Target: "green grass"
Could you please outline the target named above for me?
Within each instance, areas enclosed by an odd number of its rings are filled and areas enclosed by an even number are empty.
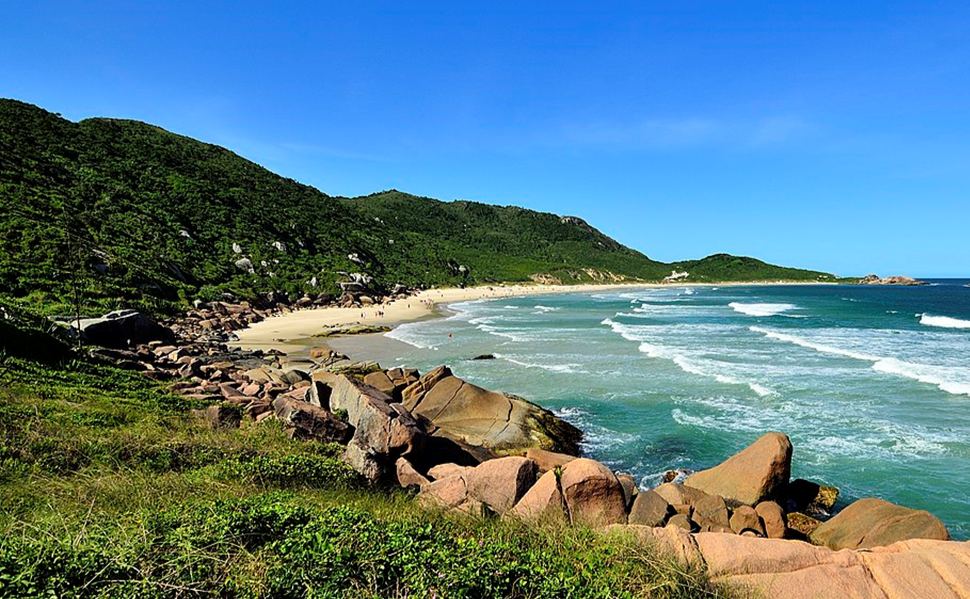
[[[460,518],[421,508],[406,491],[363,487],[356,474],[336,458],[339,446],[291,440],[278,425],[246,422],[239,430],[209,430],[186,413],[195,405],[130,372],[83,360],[67,359],[45,363],[5,354],[0,365],[0,586],[0,597],[530,597],[723,597],[726,591],[710,583],[701,570],[683,567],[626,537],[606,538],[586,529],[532,528],[494,518]]]

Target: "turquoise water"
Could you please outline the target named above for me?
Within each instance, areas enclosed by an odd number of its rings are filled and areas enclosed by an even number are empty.
[[[476,301],[452,305],[454,316],[402,326],[388,335],[412,346],[398,360],[426,370],[443,363],[471,382],[521,395],[550,409],[585,431],[585,453],[640,479],[642,487],[656,485],[662,472],[674,468],[699,469],[712,466],[771,429],[788,433],[794,444],[793,475],[841,487],[841,505],[863,496],[876,496],[938,514],[957,539],[970,539],[970,290],[966,281],[945,280],[928,288],[821,286],[681,287]],[[492,352],[496,360],[471,361],[472,356]]]

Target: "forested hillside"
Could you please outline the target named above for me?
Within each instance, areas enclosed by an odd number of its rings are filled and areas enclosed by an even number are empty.
[[[823,273],[778,268],[748,259],[712,264],[711,259],[674,265],[659,263],[610,239],[580,219],[470,202],[443,202],[392,191],[352,199],[331,197],[313,188],[279,176],[223,148],[187,138],[141,122],[99,118],[74,123],[35,106],[12,100],[0,100],[0,295],[22,300],[45,313],[64,312],[76,292],[91,313],[126,305],[158,312],[173,312],[195,299],[212,299],[227,291],[244,298],[272,291],[301,295],[337,292],[338,271],[366,271],[381,285],[431,286],[529,280],[539,275],[564,282],[626,280],[657,281],[675,268],[698,268],[697,280],[818,279]]]

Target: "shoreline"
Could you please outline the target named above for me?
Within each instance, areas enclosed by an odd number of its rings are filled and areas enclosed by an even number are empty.
[[[279,351],[295,357],[309,352],[312,347],[330,346],[346,354],[364,352],[349,340],[369,338],[367,347],[374,348],[380,345],[377,341],[406,345],[385,337],[385,333],[380,333],[322,338],[314,336],[328,327],[375,325],[393,328],[402,324],[443,317],[442,311],[450,304],[468,301],[569,293],[590,293],[616,290],[703,287],[811,285],[830,285],[835,283],[776,281],[760,282],[694,283],[677,284],[641,283],[586,284],[570,285],[497,285],[463,288],[435,288],[422,291],[406,299],[397,299],[360,308],[326,307],[275,315],[236,332],[237,339],[227,345],[248,350]],[[359,359],[376,359],[369,356],[364,356]]]

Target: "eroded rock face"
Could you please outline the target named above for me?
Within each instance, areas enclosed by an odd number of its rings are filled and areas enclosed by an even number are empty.
[[[714,468],[698,472],[688,477],[684,485],[701,490],[709,494],[722,496],[727,501],[752,506],[762,501],[776,498],[784,489],[790,479],[792,446],[787,436],[781,433],[767,433],[748,447]]]
[[[856,549],[886,546],[898,541],[920,538],[924,539],[949,540],[950,536],[943,523],[929,512],[907,508],[876,498],[859,499],[828,521],[822,524],[810,533],[809,538],[813,544],[826,546],[833,549]]]
[[[470,496],[485,504],[496,513],[503,514],[515,505],[535,483],[538,469],[535,461],[522,457],[506,457],[488,461],[465,472],[464,476]]]
[[[577,454],[581,434],[579,430],[556,417],[550,412],[520,398],[481,388],[455,377],[447,367],[442,366],[430,372],[402,392],[402,404],[420,420],[430,434],[445,437],[472,446],[482,447],[500,453],[509,453],[535,447],[566,453]]]
[[[594,460],[580,458],[563,465],[560,480],[561,493],[564,498],[569,518],[571,523],[592,526],[600,526],[626,522],[625,498],[622,487],[615,475],[608,467]]]

